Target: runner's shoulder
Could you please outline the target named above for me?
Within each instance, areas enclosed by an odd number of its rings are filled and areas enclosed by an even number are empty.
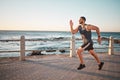
[[[79,29],[81,26],[82,25],[78,25],[77,28]]]
[[[86,28],[89,30],[91,30],[91,26],[93,25],[90,24],[86,24]]]
[[[95,28],[95,26],[91,24],[87,24],[87,29],[91,30],[94,26]]]

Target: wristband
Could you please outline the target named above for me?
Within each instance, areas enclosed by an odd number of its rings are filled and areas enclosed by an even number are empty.
[[[102,36],[97,36],[100,37]]]

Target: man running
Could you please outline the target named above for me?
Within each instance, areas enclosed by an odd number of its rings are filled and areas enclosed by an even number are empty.
[[[77,33],[79,31],[82,37],[83,41],[83,45],[82,46],[78,48],[77,53],[80,60],[80,64],[78,68],[76,69],[80,70],[86,67],[85,66],[82,55],[82,53],[84,50],[88,50],[91,55],[95,58],[98,64],[98,70],[101,70],[104,64],[104,62],[101,62],[98,57],[94,51],[93,44],[93,42],[91,38],[92,37],[91,34],[91,30],[96,30],[96,32],[98,36],[98,43],[101,44],[101,40],[100,31],[98,27],[93,25],[87,24],[85,24],[86,19],[83,15],[81,18],[80,16],[79,23],[80,25],[75,29],[73,29],[73,23],[71,19],[70,22],[70,26],[72,35],[73,34]]]

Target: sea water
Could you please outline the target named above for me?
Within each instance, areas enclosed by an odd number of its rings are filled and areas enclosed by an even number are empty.
[[[25,39],[32,39],[41,40],[39,41],[26,41],[25,46],[27,51],[28,50],[43,50],[42,54],[64,54],[58,51],[59,50],[65,50],[67,54],[68,53],[69,53],[70,44],[71,36],[72,36],[70,32],[64,31],[0,31],[0,40],[13,40],[20,39],[20,38],[23,34],[25,37]],[[19,41],[3,42],[0,41],[0,51],[7,51],[20,50],[20,43]],[[94,43],[94,47],[97,48],[105,48],[103,49],[95,49],[96,52],[106,52],[109,50],[105,47],[108,47],[108,40],[104,41],[103,40],[101,45],[100,45],[96,42],[98,41],[93,39],[97,39],[97,35],[96,32],[92,32],[92,38]],[[101,32],[101,37],[108,38],[111,36],[115,39],[120,39],[120,32]],[[76,49],[80,47],[83,43],[81,39],[81,37],[79,33],[75,34],[76,41],[75,42]],[[5,52],[6,53],[0,53],[0,57],[13,56],[13,57],[15,56],[19,56],[19,52],[13,52],[9,53]],[[45,52],[45,50],[58,50],[55,52]],[[115,43],[114,46],[120,46],[120,44]],[[120,51],[120,49],[118,48],[116,48],[115,51]],[[32,52],[26,52],[26,54],[27,54]]]

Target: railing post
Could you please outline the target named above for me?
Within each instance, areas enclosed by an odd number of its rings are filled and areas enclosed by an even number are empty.
[[[73,33],[71,38],[70,45],[70,57],[76,56],[75,55],[76,52],[75,47],[75,37]]]
[[[20,55],[19,59],[20,61],[24,61],[25,59],[25,37],[23,36],[21,36],[20,43]]]
[[[112,36],[110,36],[109,40],[109,44],[108,53],[109,55],[113,55],[114,53],[114,49],[113,44],[114,46],[114,40]]]

